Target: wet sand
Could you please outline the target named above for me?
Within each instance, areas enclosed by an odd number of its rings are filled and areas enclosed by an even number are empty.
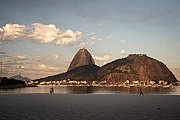
[[[142,96],[136,95],[131,95],[109,94],[56,94],[52,95],[48,94],[0,94],[0,120],[117,120],[122,119],[129,120],[133,119],[140,120],[180,120],[180,96],[176,95],[146,95]]]

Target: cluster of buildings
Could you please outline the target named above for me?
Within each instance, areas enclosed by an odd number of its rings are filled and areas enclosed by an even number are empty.
[[[127,80],[124,82],[111,82],[103,81],[99,82],[97,81],[93,81],[90,83],[89,83],[86,81],[77,81],[68,79],[68,80],[52,81],[46,81],[48,82],[44,81],[43,82],[35,81],[30,81],[26,83],[29,85],[33,85],[31,84],[38,85],[51,85],[68,86],[86,86],[103,87],[111,87],[115,86],[120,87],[141,87],[139,86],[144,87],[170,87],[174,85],[180,85],[180,82],[177,82],[173,84],[173,83],[168,84],[168,82],[166,81],[159,81],[157,84],[156,81],[131,81]]]

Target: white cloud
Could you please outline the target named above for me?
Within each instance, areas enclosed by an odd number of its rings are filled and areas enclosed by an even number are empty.
[[[28,58],[25,56],[12,56],[20,60],[26,60]]]
[[[33,61],[41,61],[42,59],[42,57],[40,56],[34,56],[30,59]]]
[[[45,63],[52,63],[61,58],[60,57],[60,56],[56,54],[52,54],[51,58],[50,56],[48,57],[34,56],[29,57],[31,58],[30,61],[37,61],[35,62],[40,61],[42,62],[43,61]]]
[[[8,57],[13,58],[17,60],[27,60],[27,57],[26,56],[22,56],[18,55],[18,56],[13,55],[1,54],[0,55],[0,56],[4,57]]]
[[[57,60],[59,59],[59,56],[57,54],[53,54],[54,59]]]
[[[34,28],[35,29],[30,32],[32,33],[27,36],[28,38],[33,40],[33,42],[38,43],[49,43],[55,40],[57,37],[61,32],[61,30],[57,28],[56,27],[56,26],[52,24],[48,25],[46,25],[39,23],[35,23],[31,25],[34,27]]]
[[[78,31],[76,33],[77,39],[81,39],[82,37],[82,32]]]
[[[82,42],[72,45],[72,47],[77,47],[87,45],[88,43],[84,41],[82,41]]]
[[[70,43],[79,40],[77,39],[81,39],[82,35],[82,32],[77,31],[76,33],[71,30],[66,30],[66,31],[62,33],[62,34],[57,37],[57,41],[56,44],[61,45],[65,44],[69,44]]]
[[[129,48],[133,47],[135,44],[136,43],[132,43],[127,47]]]
[[[6,24],[4,27],[0,28],[0,43],[2,43],[4,41],[12,41],[17,39],[18,38],[25,38],[31,40],[35,43],[50,43],[54,41],[56,41],[56,44],[60,45],[67,44],[68,44],[82,38],[82,32],[78,31],[74,32],[71,30],[69,30],[63,31],[58,28],[53,24],[46,25],[44,24],[38,23],[34,23],[33,22],[32,27],[28,27],[24,25],[14,24]]]
[[[113,37],[113,35],[108,35],[110,36],[105,37],[105,39],[109,39]]]
[[[63,71],[67,71],[67,67],[60,67],[60,70]]]
[[[94,37],[90,37],[90,39],[97,39],[97,36],[92,36]]]
[[[42,64],[38,66],[40,67],[39,68],[41,69],[45,69],[46,67],[46,65]]]
[[[123,40],[120,40],[121,43],[125,43],[127,41]]]
[[[108,55],[104,55],[103,57],[99,57],[94,55],[92,55],[93,59],[99,61],[107,61],[112,59],[112,57]]]
[[[48,70],[59,70],[59,67],[48,67]]]
[[[99,38],[97,40],[101,41],[103,39]]]
[[[88,36],[96,34],[95,32],[90,32],[92,33],[85,34]]]
[[[5,57],[12,57],[12,56],[5,54],[0,54],[0,56]]]
[[[60,71],[66,71],[68,69],[65,67],[48,67],[47,71],[48,70],[51,71],[55,71],[59,72]]]
[[[29,28],[24,25],[14,24],[7,24],[1,28],[0,29],[0,43],[2,43],[4,41],[11,41],[16,40],[16,39],[21,37],[25,37],[26,33],[26,30],[29,29]]]
[[[3,61],[3,66],[5,66],[8,65],[6,66],[18,65],[17,61],[11,60],[6,60],[8,61]]]
[[[90,44],[89,42],[89,46],[91,46],[95,44],[95,42],[91,42]]]
[[[124,55],[128,55],[129,53],[124,50],[121,50],[120,54]]]
[[[87,45],[91,46],[95,44],[95,42],[87,43],[86,40],[82,40],[81,42],[74,44],[73,44],[69,46],[76,47]]]

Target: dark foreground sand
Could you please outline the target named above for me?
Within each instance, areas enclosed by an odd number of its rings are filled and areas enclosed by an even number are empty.
[[[45,94],[0,94],[0,120],[48,120],[102,120],[118,120],[120,119],[125,120],[129,119],[154,120],[180,120],[180,96],[172,95],[147,95],[143,96],[135,95],[130,95],[108,94],[96,94],[74,95],[75,94],[70,95],[54,94],[55,95]]]

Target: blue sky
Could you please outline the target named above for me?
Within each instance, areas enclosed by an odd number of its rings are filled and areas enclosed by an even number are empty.
[[[101,0],[0,0],[0,61],[3,61],[4,65],[3,70],[3,75],[9,77],[16,74],[20,71],[22,75],[33,79],[57,74],[66,71],[73,57],[79,49],[85,47],[93,56],[97,65],[101,66],[108,62],[112,61],[118,58],[122,58],[128,56],[129,53],[146,53],[147,55],[165,63],[171,71],[175,74],[178,79],[180,79],[180,32],[180,0],[174,0],[173,1],[167,0]],[[20,65],[22,69],[18,69]]]

